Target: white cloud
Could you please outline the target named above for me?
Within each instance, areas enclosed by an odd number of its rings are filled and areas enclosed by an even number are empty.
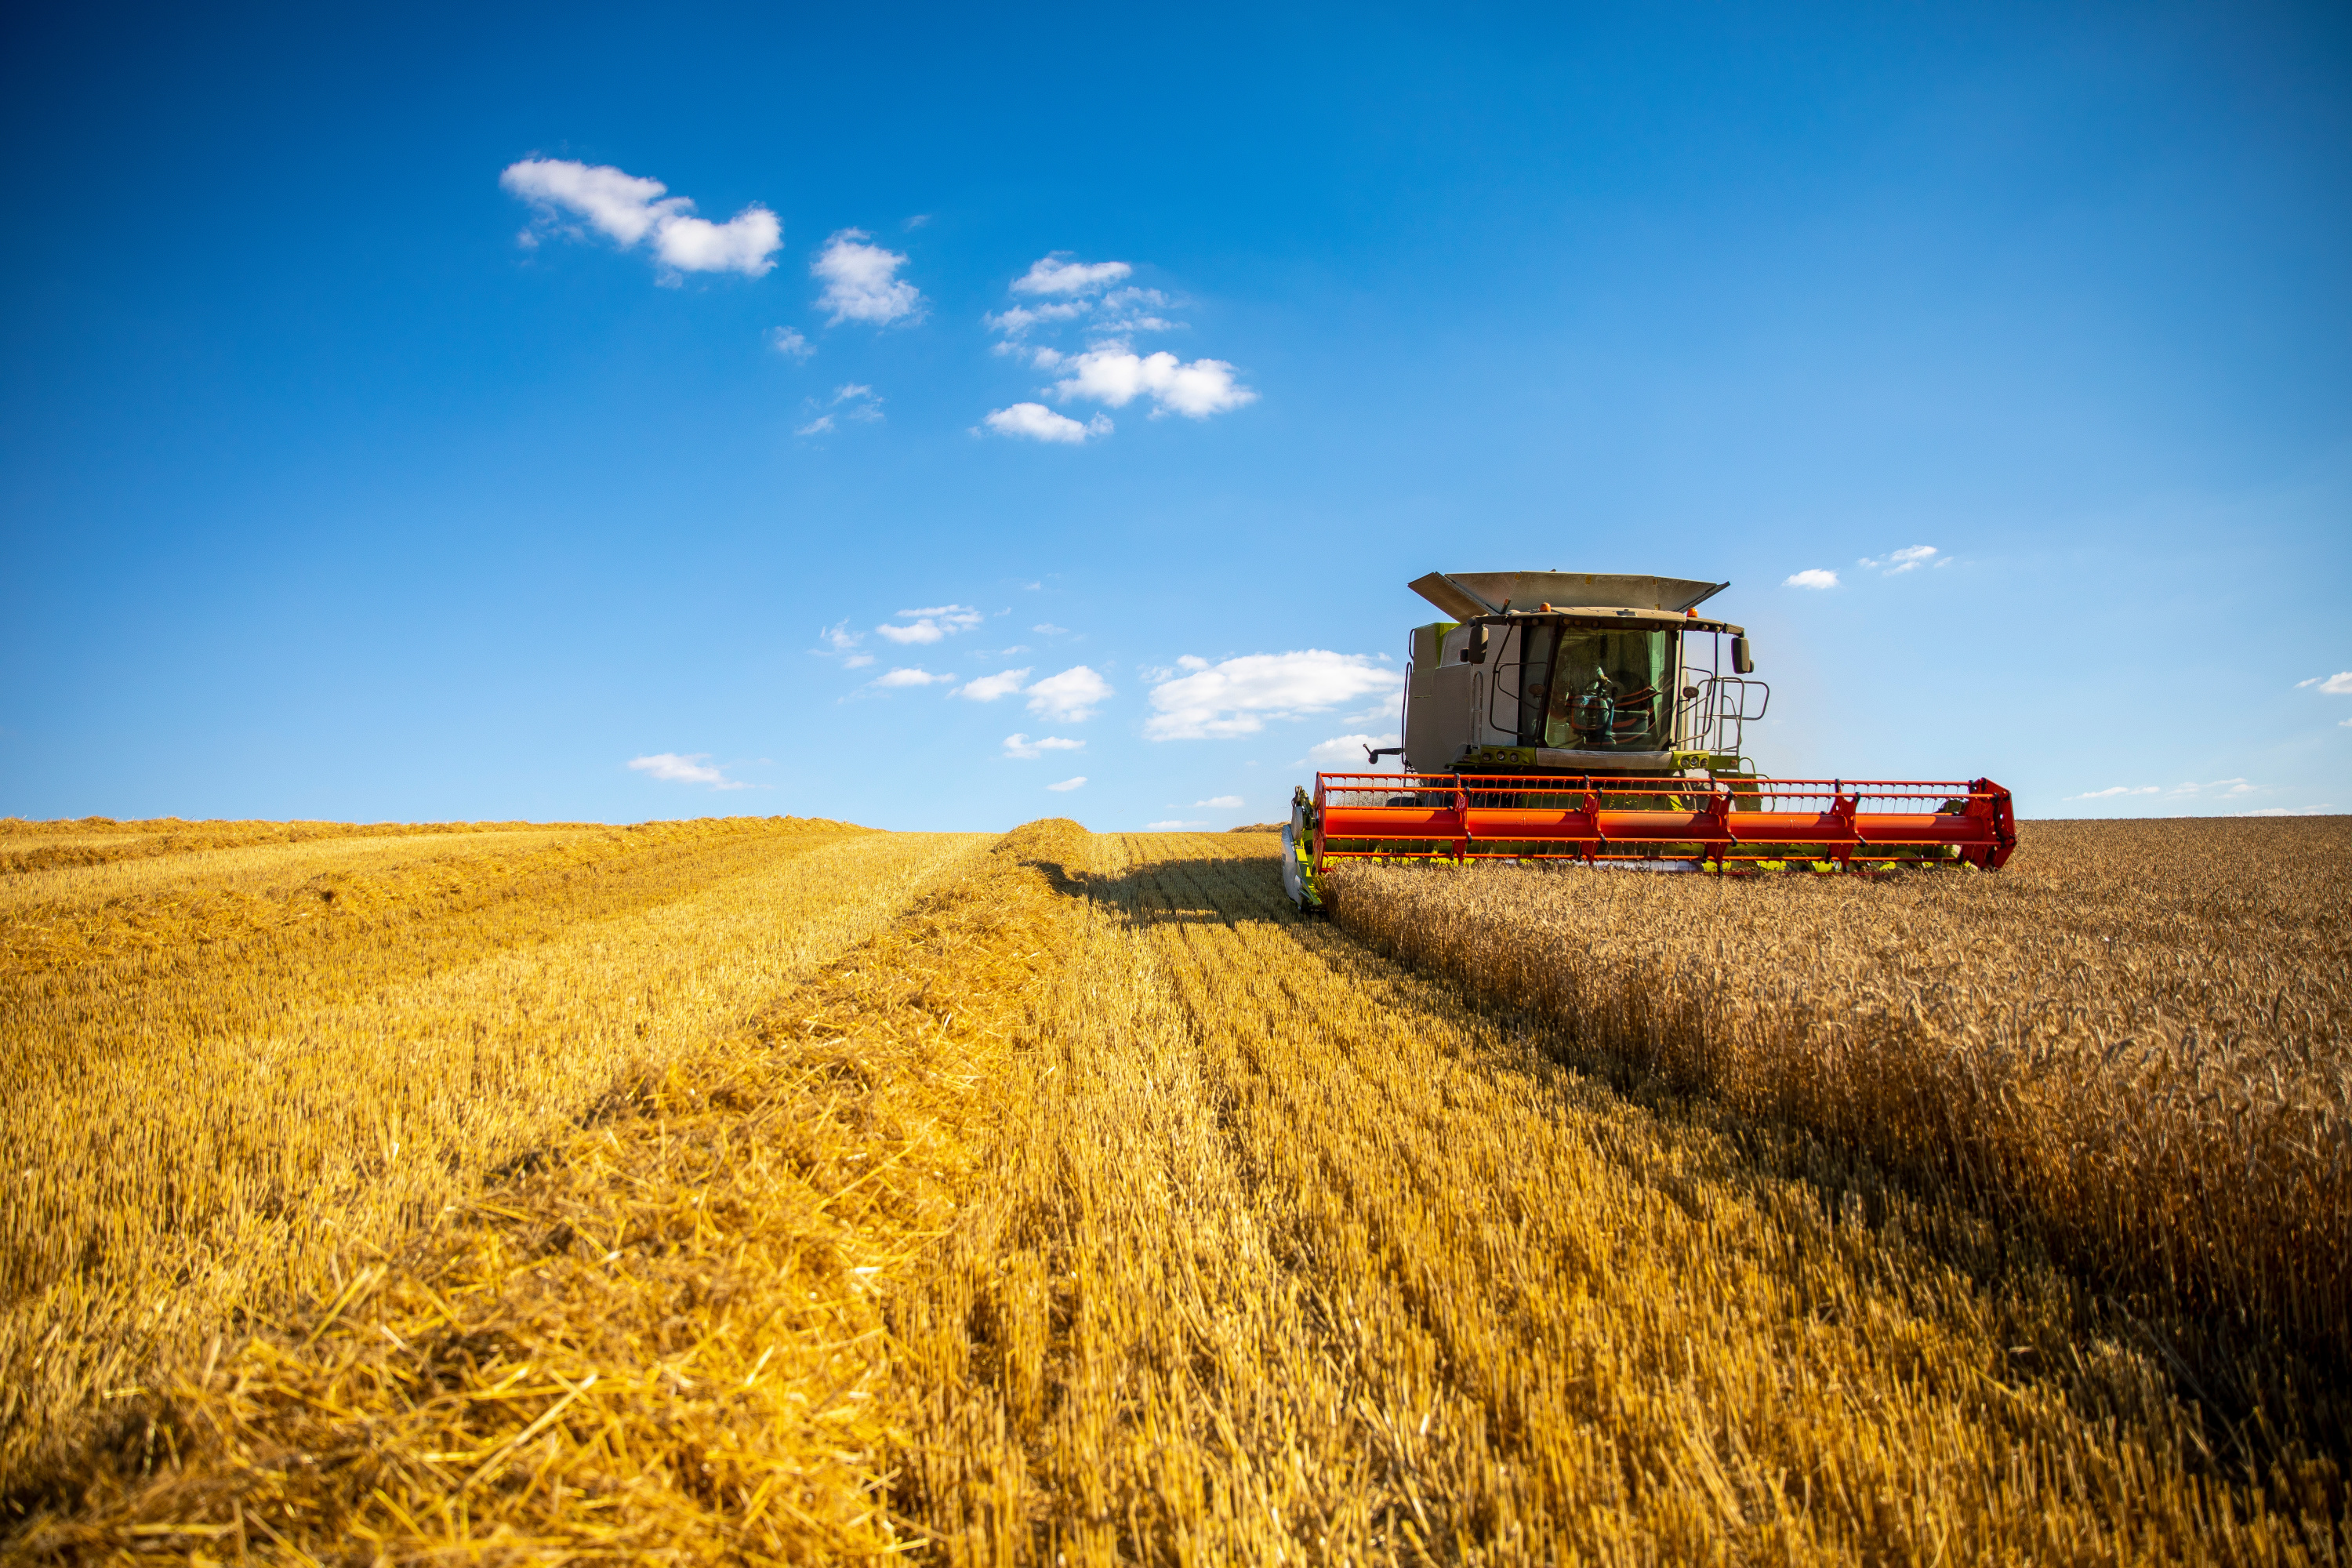
[[[743,782],[727,779],[721,768],[708,762],[709,753],[657,753],[640,756],[630,761],[626,767],[662,781],[709,784],[719,790],[732,790],[751,787]]]
[[[1083,749],[1086,743],[1083,740],[1047,736],[1033,741],[1024,733],[1016,733],[1005,738],[1003,754],[1010,759],[1034,760],[1048,751],[1075,751]]]
[[[896,278],[897,270],[907,263],[908,257],[868,243],[867,232],[849,227],[833,234],[811,267],[812,275],[826,283],[816,303],[831,310],[830,324],[851,319],[883,325],[904,319],[919,319],[923,298],[912,285]]]
[[[1393,692],[1402,679],[1397,670],[1381,668],[1369,658],[1313,649],[1281,653],[1243,656],[1214,664],[1190,655],[1177,661],[1184,674],[1161,678],[1150,694],[1157,712],[1145,723],[1145,736],[1153,740],[1224,738],[1257,732],[1268,719],[1288,719],[1328,710],[1374,692]]]
[[[1937,555],[1937,546],[1917,545],[1895,550],[1884,558],[1860,558],[1857,563],[1865,569],[1877,570],[1884,569],[1883,575],[1893,575],[1914,570]]]
[[[1210,826],[1207,822],[1170,819],[1147,823],[1144,831],[1180,831],[1202,829]]]
[[[1067,629],[1050,623],[1041,623],[1033,626],[1033,632],[1050,636],[1067,635]]]
[[[1030,669],[1024,668],[972,679],[958,690],[957,696],[978,701],[991,701],[1018,692]]]
[[[804,361],[814,353],[815,350],[799,331],[788,327],[779,327],[772,330],[768,340],[777,352],[795,360]]]
[[[1335,737],[1309,748],[1307,760],[1321,772],[1363,772],[1373,768],[1365,756],[1367,749],[1392,748],[1399,744],[1399,737],[1393,732],[1384,734],[1355,733]],[[1377,770],[1383,772],[1399,771],[1396,759],[1383,758]]]
[[[982,315],[983,324],[1010,340],[1017,340],[1038,323],[1066,321],[1087,313],[1093,307],[1090,301],[1011,307],[1002,313]],[[1009,352],[1011,344],[999,344],[999,352]]]
[[[1836,572],[1822,569],[1805,569],[1784,579],[1783,586],[1820,590],[1833,588],[1840,584]]]
[[[1211,797],[1194,802],[1195,806],[1226,809],[1238,809],[1245,804],[1242,796],[1229,795]]]
[[[2319,692],[2329,695],[2352,695],[2352,671],[2345,671],[2327,677],[2315,677],[2295,683],[2298,689],[2316,687]]]
[[[1036,261],[1023,277],[1014,280],[1011,287],[1014,292],[1035,295],[1080,295],[1129,277],[1133,269],[1128,263],[1113,261],[1088,264],[1064,260],[1066,252],[1055,252]]]
[[[2233,817],[2279,817],[2316,816],[2333,814],[2337,809],[2329,804],[2323,804],[2315,806],[2294,808],[2283,807],[2263,808],[2230,814]]]
[[[2171,793],[2178,795],[2191,795],[2218,791],[2229,796],[2258,792],[2260,786],[2253,785],[2245,778],[2231,778],[2203,784],[2189,782],[2173,786]]]
[[[1166,320],[1150,311],[1169,303],[1167,297],[1155,289],[1130,288],[1115,290],[1102,298],[1103,316],[1097,318],[1093,330],[1097,332],[1160,331],[1178,330],[1183,324]]]
[[[501,172],[500,186],[541,209],[551,220],[558,207],[585,220],[625,247],[637,244],[680,198],[662,201],[667,187],[657,180],[630,175],[614,166],[592,166],[570,160],[524,159]]]
[[[753,204],[722,225],[694,216],[674,216],[656,226],[655,249],[662,261],[680,271],[739,271],[753,277],[761,276],[773,268],[772,253],[782,245],[782,225],[773,213]]]
[[[897,619],[911,623],[907,625],[882,624],[875,627],[877,634],[900,646],[937,643],[949,635],[970,630],[981,625],[985,617],[971,606],[949,605],[897,611]]]
[[[628,249],[651,236],[655,253],[666,266],[677,271],[737,271],[757,278],[773,268],[772,253],[782,245],[782,225],[773,213],[757,202],[747,205],[723,225],[691,216],[691,199],[669,195],[660,181],[632,175],[613,166],[593,166],[569,160],[525,159],[501,172],[500,185],[532,205],[544,226],[557,226],[559,212],[571,214]]]
[[[851,656],[844,660],[844,668],[858,668],[872,665],[875,661],[875,658],[872,654],[859,653]]]
[[[879,407],[884,401],[870,386],[857,384],[849,384],[837,388],[832,401],[832,406],[838,408],[845,404],[850,405],[842,411],[845,417],[862,422],[878,422],[884,418]]]
[[[1052,721],[1079,722],[1088,720],[1097,707],[1115,693],[1107,681],[1087,666],[1080,665],[1040,680],[1027,689],[1029,710]]]
[[[1056,792],[1068,792],[1080,788],[1087,783],[1086,775],[1079,775],[1072,778],[1045,786],[1049,790]]]
[[[1184,364],[1164,351],[1139,357],[1123,343],[1104,343],[1066,362],[1072,374],[1054,385],[1054,393],[1064,401],[1078,396],[1120,407],[1140,395],[1150,395],[1159,405],[1157,412],[1171,411],[1196,419],[1246,405],[1259,395],[1236,383],[1231,363],[1205,358]]]
[[[797,427],[794,434],[804,437],[814,436],[832,432],[836,428],[834,416],[828,414],[819,416],[806,425]]]
[[[820,632],[821,638],[832,650],[845,652],[856,647],[862,640],[862,634],[849,631],[846,618]]]
[[[2159,786],[2112,786],[2107,788],[2066,797],[2070,800],[2091,800],[2124,796],[2155,795],[2160,793]]]
[[[877,678],[869,684],[875,687],[887,689],[918,688],[951,682],[957,678],[947,674],[931,674],[919,668],[897,668]]]
[[[997,434],[1052,443],[1080,445],[1089,437],[1108,435],[1114,426],[1108,417],[1097,414],[1085,425],[1033,402],[1021,402],[986,415],[982,423]]]

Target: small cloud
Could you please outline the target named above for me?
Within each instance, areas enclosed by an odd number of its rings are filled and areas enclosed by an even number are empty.
[[[1019,691],[1029,672],[1028,668],[1024,668],[976,679],[965,684],[955,695],[976,701],[992,701]]]
[[[847,404],[842,410],[844,417],[861,422],[878,422],[885,417],[879,408],[884,400],[869,386],[857,384],[847,384],[836,389],[831,405],[837,409]]]
[[[1360,772],[1374,769],[1367,757],[1367,750],[1392,748],[1400,743],[1397,734],[1354,733],[1332,738],[1309,748],[1306,761],[1322,772]],[[1377,771],[1389,772],[1398,771],[1399,763],[1393,759],[1383,758]]]
[[[1172,820],[1152,821],[1145,825],[1144,831],[1181,831],[1203,829],[1210,826],[1206,821]]]
[[[1086,775],[1080,775],[1045,786],[1050,791],[1066,793],[1084,786],[1087,781]]]
[[[2126,796],[2155,795],[2160,793],[2159,786],[2123,786],[2119,785],[2067,797],[2070,800],[2091,800]]]
[[[1055,721],[1081,722],[1091,717],[1095,709],[1115,693],[1107,681],[1087,666],[1080,665],[1040,680],[1027,689],[1029,710]]]
[[[1033,632],[1043,635],[1053,636],[1067,635],[1067,629],[1050,623],[1041,623],[1033,626]]]
[[[810,437],[833,432],[836,427],[833,415],[826,414],[796,429],[795,434],[803,437]]]
[[[2329,695],[2352,695],[2352,670],[2326,677],[2315,677],[2296,683],[2297,689],[2316,688],[2320,693]]]
[[[1244,656],[1213,664],[1192,655],[1178,659],[1177,668],[1186,673],[1160,672],[1149,697],[1157,712],[1146,722],[1144,733],[1151,740],[1230,738],[1259,731],[1269,719],[1289,720],[1330,710],[1374,693],[1394,693],[1402,677],[1370,658],[1312,649]]]
[[[1185,364],[1165,351],[1140,357],[1124,343],[1104,343],[1066,361],[1067,376],[1054,386],[1055,395],[1065,402],[1076,396],[1122,407],[1139,396],[1150,395],[1158,405],[1154,414],[1173,412],[1196,420],[1240,407],[1256,400],[1259,394],[1236,383],[1234,366],[1228,362],[1203,358]]]
[[[823,629],[820,634],[821,640],[833,651],[845,652],[856,647],[862,640],[862,634],[853,632],[848,629],[848,621],[845,619]]]
[[[858,653],[850,656],[844,660],[844,668],[853,669],[869,666],[875,662],[875,657],[869,654]]]
[[[780,327],[771,330],[768,341],[776,351],[789,358],[803,362],[814,354],[815,350],[799,331],[788,327]]]
[[[1132,268],[1128,263],[1117,261],[1086,263],[1065,260],[1069,252],[1054,252],[1034,263],[1027,272],[1011,284],[1013,291],[1024,294],[1076,296],[1090,292],[1130,276]]]
[[[1051,443],[1076,445],[1111,433],[1114,426],[1108,418],[1098,414],[1084,425],[1034,402],[1022,402],[985,415],[983,424],[995,434]]]
[[[1244,804],[1242,796],[1227,795],[1216,796],[1194,802],[1194,806],[1223,809],[1240,809]]]
[[[851,227],[834,233],[811,266],[812,275],[825,283],[816,302],[832,312],[828,325],[849,320],[887,325],[894,321],[919,320],[923,298],[912,285],[897,278],[897,270],[907,263],[908,257],[869,243],[867,232]]]
[[[1794,574],[1784,579],[1783,586],[1819,590],[1833,589],[1840,584],[1836,572],[1823,569],[1806,569]]]
[[[1893,551],[1885,558],[1860,558],[1857,563],[1865,569],[1883,570],[1883,574],[1891,576],[1914,570],[1937,555],[1937,546],[1917,545]]]
[[[750,787],[747,784],[727,778],[721,768],[709,762],[709,753],[680,754],[675,753],[657,753],[640,756],[630,761],[625,766],[659,781],[709,784],[717,790],[733,790]]]
[[[952,682],[956,678],[947,674],[931,674],[919,668],[896,668],[868,683],[874,687],[884,689],[919,688]]]
[[[1034,760],[1049,751],[1076,751],[1084,748],[1086,742],[1082,740],[1048,736],[1033,741],[1024,733],[1016,733],[1005,738],[1003,754],[1010,759]]]
[[[1034,306],[1014,306],[1000,313],[983,314],[982,324],[1004,336],[1008,342],[998,345],[998,352],[1013,352],[1013,343],[1035,325],[1071,320],[1091,310],[1091,303],[1066,303]]]
[[[982,624],[984,617],[971,606],[951,605],[900,610],[896,618],[912,624],[901,625],[882,624],[874,628],[877,635],[900,646],[937,643],[948,636],[971,629]]]
[[[2294,808],[2283,807],[2261,808],[2229,814],[2230,816],[2246,818],[2306,816],[2334,814],[2337,809],[2328,803],[2315,806]]]
[[[904,220],[903,226],[909,230],[920,228],[929,225],[932,220],[932,214],[917,214]]]
[[[772,254],[782,244],[782,225],[773,213],[757,202],[747,205],[724,225],[691,216],[694,203],[684,196],[669,196],[661,181],[629,174],[613,166],[535,158],[520,160],[500,172],[501,187],[533,205],[541,228],[575,237],[583,237],[576,224],[566,227],[558,214],[569,214],[628,249],[650,237],[655,256],[673,273],[734,270],[757,278],[773,268]],[[527,247],[535,247],[541,235],[526,230]]]

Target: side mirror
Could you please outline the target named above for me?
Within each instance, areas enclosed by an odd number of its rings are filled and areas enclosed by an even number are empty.
[[[1481,665],[1486,661],[1488,647],[1488,627],[1482,623],[1474,627],[1472,636],[1462,654],[1462,661]]]
[[[1732,662],[1735,672],[1741,676],[1751,674],[1754,668],[1751,652],[1748,638],[1744,636],[1735,636],[1732,644]]]

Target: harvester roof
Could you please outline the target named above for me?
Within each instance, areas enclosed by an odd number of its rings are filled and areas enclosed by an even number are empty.
[[[1585,620],[1737,633],[1741,629],[1727,623],[1694,617],[1689,611],[1729,584],[1632,574],[1552,572],[1466,574],[1431,573],[1408,585],[1458,622],[1505,615],[1564,615]]]

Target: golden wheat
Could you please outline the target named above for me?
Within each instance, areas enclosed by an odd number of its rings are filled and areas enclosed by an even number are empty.
[[[1813,1131],[1918,1182],[1948,1188],[2116,1289],[2141,1317],[2176,1321],[2198,1342],[2200,1371],[2241,1384],[2243,1405],[2290,1373],[2240,1364],[2284,1340],[2340,1374],[2352,1363],[2352,819],[2255,824],[2029,825],[2013,865],[1998,876],[1916,874],[1870,882],[1805,877],[1730,880],[1502,868],[1475,876],[1360,866],[1337,879],[1339,922],[1375,945],[1472,988],[1486,1005],[1545,1019],[1565,1051],[1717,1099],[1742,1114]]]
[[[232,1319],[254,1323],[313,1287],[337,1248],[362,1240],[381,1246],[464,1201],[486,1172],[572,1121],[637,1064],[662,1062],[744,1017],[785,984],[878,927],[945,861],[980,843],[969,838],[868,835],[835,825],[780,820],[283,843],[26,873],[0,900],[0,1104],[10,1163],[0,1248],[0,1479],[54,1449],[94,1404],[136,1393],[161,1357]]]
[[[907,1554],[946,1563],[1951,1561],[2343,1563],[2345,1497],[2333,1433],[2306,1418],[2334,1385],[2264,1384],[2278,1401],[2242,1422],[2203,1405],[2173,1353],[2089,1278],[1989,1218],[1984,1195],[1666,1081],[1571,1042],[1565,1021],[1438,973],[1418,973],[1282,901],[1271,844],[1253,834],[1098,837],[1045,823],[939,865],[828,964],[751,974],[615,1090],[544,1112],[524,1158],[363,1239],[320,1229],[245,1286],[264,1310],[185,1346],[73,1449],[83,1479],[21,1490],[5,1551],[44,1561],[100,1561],[145,1547],[217,1561],[839,1560]],[[233,899],[257,964],[337,1016],[401,984],[384,969],[450,921],[488,921],[525,947],[561,948],[568,900],[613,929],[670,913],[669,942],[695,947],[755,883],[896,837],[698,860],[692,836],[648,882],[675,895],[661,911],[588,895],[622,867],[499,874],[512,897],[332,945]],[[2198,866],[2194,841],[2163,840],[2180,886],[2150,899],[2092,831],[2079,845],[2101,868],[2057,893],[2027,879],[1952,878],[1950,893],[2047,960],[2019,911],[2071,934],[2133,934],[2144,975],[2166,931],[2292,932],[2315,917],[2236,882],[2269,863]],[[1519,880],[1680,903],[1685,958],[1739,887],[1576,872]],[[636,995],[672,949],[648,941],[566,971],[599,996]],[[535,1073],[563,1070],[545,994],[506,1046]],[[1914,890],[1802,884],[1793,896],[1888,912]],[[1412,884],[1444,910],[1512,878],[1436,873]],[[495,994],[455,987],[436,1017],[496,1013]],[[2192,993],[2156,985],[2133,1005],[2168,1018]],[[1370,879],[1342,892],[1345,920],[1373,905]],[[90,916],[110,953],[137,942]],[[1611,951],[1632,952],[1633,902]]]
[[[892,1434],[883,1302],[919,1268],[1003,1102],[997,1078],[1028,1024],[1024,993],[1057,948],[1058,899],[1030,859],[1038,844],[1084,835],[1066,823],[1010,837],[990,857],[959,856],[911,912],[731,1029],[699,1042],[609,1100],[590,1124],[552,1141],[424,1236],[392,1248],[342,1247],[338,1278],[281,1328],[215,1347],[142,1405],[149,1421],[92,1454],[94,1476],[18,1531],[18,1549],[43,1558],[94,1556],[148,1542],[179,1551],[364,1561],[636,1556],[783,1563],[874,1555],[908,1543],[882,1502]]]
[[[1086,941],[1059,976],[1059,1024],[1014,1100],[1010,1134],[930,1281],[899,1303],[902,1398],[916,1414],[905,1500],[956,1562],[2340,1560],[2341,1476],[2325,1454],[2286,1444],[2256,1479],[2212,1458],[2229,1437],[2186,1396],[2155,1346],[2077,1334],[2093,1314],[2084,1285],[2022,1261],[1990,1279],[1955,1268],[1943,1240],[1983,1227],[1945,1197],[1889,1185],[1866,1168],[1789,1175],[1718,1129],[1634,1104],[1558,1064],[1535,1040],[1286,908],[1263,848],[1226,836],[1099,841],[1082,880],[1091,902]]]

